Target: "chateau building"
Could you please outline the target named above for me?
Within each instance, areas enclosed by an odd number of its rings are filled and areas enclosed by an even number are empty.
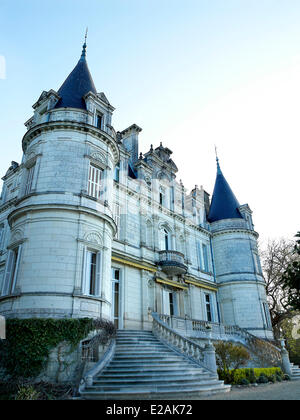
[[[3,178],[3,187],[0,204],[0,314],[6,317],[103,317],[112,320],[119,329],[151,330],[153,312],[177,317],[238,326],[259,337],[269,338],[273,336],[263,277],[257,247],[258,234],[254,230],[252,212],[247,204],[240,205],[225,178],[217,161],[217,173],[212,199],[203,188],[197,186],[189,193],[176,178],[177,168],[172,158],[172,151],[161,143],[143,154],[139,152],[139,134],[142,129],[134,123],[122,131],[115,131],[112,120],[114,109],[103,92],[98,93],[87,65],[85,43],[80,59],[59,90],[43,91],[33,108],[34,114],[25,124],[27,130],[22,140],[23,157],[21,163],[12,162]]]

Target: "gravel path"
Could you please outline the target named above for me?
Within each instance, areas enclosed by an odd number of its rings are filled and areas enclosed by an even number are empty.
[[[204,400],[300,400],[300,380],[298,381],[286,381],[279,383],[272,384],[260,385],[256,387],[245,387],[241,388],[233,387],[229,393],[219,394],[210,397],[202,398],[198,398]]]

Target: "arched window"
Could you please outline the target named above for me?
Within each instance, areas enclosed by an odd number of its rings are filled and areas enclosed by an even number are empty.
[[[161,250],[171,250],[171,235],[169,231],[164,227],[162,227],[160,233],[160,246]]]

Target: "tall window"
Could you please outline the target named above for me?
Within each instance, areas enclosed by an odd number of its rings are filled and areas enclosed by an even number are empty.
[[[206,309],[207,321],[210,322],[212,321],[212,315],[211,302],[211,298],[210,294],[205,294],[205,301]]]
[[[115,166],[114,175],[114,180],[117,182],[119,182],[120,176],[120,163],[119,163]]]
[[[162,289],[162,301],[163,313],[167,315],[176,316],[177,316],[179,312],[178,307],[177,293],[175,291],[165,290],[167,289]]]
[[[161,250],[170,250],[171,248],[171,239],[170,234],[166,228],[162,228],[160,232],[160,246]]]
[[[119,327],[120,319],[120,271],[121,270],[112,268],[112,315],[114,324],[117,329]]]
[[[9,295],[13,293],[15,288],[18,272],[19,263],[20,259],[21,251],[21,245],[13,250],[9,250],[6,265],[4,277],[4,281],[2,291],[2,295]]]
[[[102,129],[102,125],[103,117],[101,114],[97,114],[96,117],[96,126],[98,129]]]
[[[263,306],[264,312],[266,324],[268,328],[271,328],[272,326],[269,310],[269,307],[267,303],[265,302],[264,301]]]
[[[94,296],[99,295],[100,289],[100,261],[101,253],[89,250],[86,250],[85,257],[85,272],[83,284],[83,294],[88,295]]]
[[[89,170],[88,189],[88,195],[95,198],[99,199],[102,191],[103,170],[100,169],[90,164]]]
[[[27,177],[25,187],[25,195],[29,194],[31,192],[32,188],[34,173],[35,169],[35,165],[32,165],[27,171]]]
[[[202,243],[203,259],[203,268],[205,272],[208,272],[209,271],[208,260],[208,256],[207,245],[203,244]]]
[[[165,189],[162,187],[160,187],[159,190],[159,203],[161,206],[165,206]]]
[[[262,271],[261,268],[259,257],[257,253],[253,253],[253,256],[255,268],[255,272],[259,274],[261,274]]]

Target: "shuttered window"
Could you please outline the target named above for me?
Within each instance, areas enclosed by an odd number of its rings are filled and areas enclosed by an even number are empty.
[[[33,180],[35,169],[35,165],[34,165],[28,169],[27,172],[27,176],[25,188],[25,195],[29,194],[31,192],[32,188]]]
[[[12,294],[14,291],[16,283],[17,278],[20,259],[21,253],[21,245],[13,250],[9,250],[6,265],[3,284],[2,293],[3,296]]]
[[[88,195],[95,198],[99,199],[102,191],[103,172],[104,171],[92,165],[90,165],[89,169],[88,190]]]

